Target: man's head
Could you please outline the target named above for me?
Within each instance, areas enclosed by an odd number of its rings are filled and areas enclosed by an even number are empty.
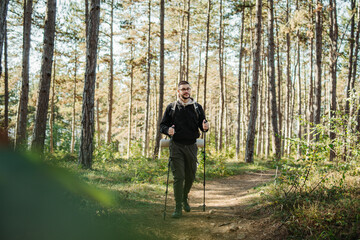
[[[191,95],[191,89],[190,84],[186,81],[180,81],[178,85],[178,90],[177,90],[179,98],[184,101],[187,102]]]

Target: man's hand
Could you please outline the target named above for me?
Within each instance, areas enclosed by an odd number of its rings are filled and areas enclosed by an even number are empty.
[[[208,121],[204,119],[202,125],[203,123],[203,130],[206,131],[209,129],[209,122]]]
[[[168,130],[168,135],[173,136],[175,133],[175,125],[172,125]]]

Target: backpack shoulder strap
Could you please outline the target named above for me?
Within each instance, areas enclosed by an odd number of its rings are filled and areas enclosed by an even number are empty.
[[[176,101],[170,104],[172,105],[171,108],[171,115],[172,119],[174,119],[174,115],[176,110],[176,105],[177,105]]]
[[[200,111],[198,105],[198,103],[196,102],[192,105],[194,105],[194,107],[197,119],[199,119]]]

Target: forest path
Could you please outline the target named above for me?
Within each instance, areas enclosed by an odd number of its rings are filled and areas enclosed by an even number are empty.
[[[174,239],[185,240],[204,239],[208,240],[239,239],[255,240],[270,239],[282,239],[281,224],[272,221],[270,214],[266,212],[260,207],[253,207],[253,201],[260,196],[259,190],[254,188],[274,180],[275,171],[267,171],[258,173],[248,172],[244,174],[214,180],[206,182],[206,211],[203,213],[203,184],[199,183],[195,184],[190,192],[189,199],[190,206],[192,207],[191,212],[187,213],[183,211],[183,216],[179,219],[172,219],[171,215],[174,208],[174,201],[170,187],[166,219],[161,225],[161,231],[165,231],[167,236],[171,236]]]

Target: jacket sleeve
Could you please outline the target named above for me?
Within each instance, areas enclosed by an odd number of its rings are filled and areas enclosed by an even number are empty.
[[[204,119],[206,119],[205,113],[201,105],[199,103],[198,105],[199,112],[198,125],[199,129],[203,132],[207,132],[208,130],[205,131],[203,128],[203,124],[202,124]]]
[[[160,125],[160,131],[161,133],[166,135],[169,136],[168,134],[168,130],[173,124],[173,122],[171,114],[171,104],[169,104],[166,109],[163,115]]]

